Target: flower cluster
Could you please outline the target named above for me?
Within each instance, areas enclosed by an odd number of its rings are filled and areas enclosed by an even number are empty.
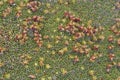
[[[25,65],[29,64],[30,60],[31,62],[32,57],[30,55],[26,54],[22,55],[20,55],[20,58],[21,64]]]
[[[72,14],[69,12],[64,12],[64,18],[68,20],[68,21],[67,25],[63,26],[64,25],[59,25],[58,28],[60,31],[64,31],[69,33],[72,34],[74,39],[77,40],[86,36],[93,37],[97,34],[103,31],[105,29],[102,27],[97,27],[99,28],[93,27],[90,25],[86,27],[82,25],[80,25],[81,19],[77,17],[76,17]],[[101,37],[100,35],[100,39],[101,39],[105,38],[103,36]]]
[[[27,3],[27,6],[31,11],[36,12],[38,9],[38,7],[40,3],[37,1],[29,1],[31,2]]]
[[[69,12],[64,12],[63,18],[66,20],[67,20],[68,24],[67,22],[65,26],[61,24],[61,25],[58,26],[59,31],[68,32],[71,36],[72,34],[73,39],[77,41],[83,40],[82,43],[84,44],[79,44],[79,41],[78,44],[76,43],[73,48],[73,51],[81,54],[87,54],[92,50],[98,51],[99,47],[100,46],[96,44],[91,46],[90,48],[90,44],[92,44],[96,42],[103,41],[105,37],[102,35],[102,33],[104,30],[104,28],[100,26],[98,27],[94,27],[90,25],[90,20],[88,26],[81,25],[80,22],[81,24],[81,19],[78,17],[77,17],[71,13]],[[86,40],[83,38],[87,38],[89,43],[87,46],[86,41]]]
[[[81,54],[88,54],[91,49],[86,45],[76,45],[73,47],[73,51]]]
[[[28,39],[27,32],[27,27],[23,27],[22,33],[21,34],[17,34],[15,38],[15,40],[20,42],[20,44],[24,44],[27,39]]]
[[[22,33],[15,36],[17,37],[14,39],[20,41],[21,44],[25,44],[23,43],[28,39],[29,35],[33,35],[34,39],[34,40],[37,44],[40,48],[41,47],[43,42],[42,41],[42,36],[39,32],[39,31],[41,28],[43,26],[38,23],[42,22],[43,18],[44,17],[38,16],[32,16],[34,17],[29,17],[24,20],[23,23],[23,25],[26,27],[23,27]]]
[[[12,10],[11,11],[11,7],[10,9],[9,7],[5,9],[2,13],[2,17],[5,18],[10,14]]]

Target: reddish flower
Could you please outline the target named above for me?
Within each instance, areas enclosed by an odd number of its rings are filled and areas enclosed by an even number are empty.
[[[69,17],[71,14],[70,13],[66,11],[65,13],[64,11],[64,17]]]
[[[115,56],[114,54],[109,54],[109,58],[112,62]]]
[[[61,31],[64,31],[64,29],[62,25],[59,25],[58,29]]]
[[[14,2],[14,0],[8,0],[8,2],[11,6]]]
[[[90,57],[90,61],[93,62],[95,61],[96,57],[97,56],[93,55]]]
[[[111,42],[115,41],[114,40],[113,36],[112,35],[108,37],[108,41]]]
[[[111,50],[115,47],[112,45],[111,45],[107,47],[109,48],[107,49]]]

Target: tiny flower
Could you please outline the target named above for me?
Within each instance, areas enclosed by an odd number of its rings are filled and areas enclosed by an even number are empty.
[[[69,42],[67,41],[64,42],[65,45],[69,45]]]
[[[54,51],[52,51],[51,54],[53,54],[53,55],[57,53]]]
[[[64,17],[69,17],[71,14],[69,12],[65,11],[64,13]]]
[[[64,50],[62,49],[57,52],[62,55],[64,54]]]
[[[102,34],[101,36],[100,34],[99,39],[103,41],[105,38]]]
[[[3,53],[6,49],[7,48],[0,47],[0,53]]]
[[[80,62],[79,61],[79,60],[78,56],[75,56],[73,62],[74,63]]]
[[[118,38],[117,43],[120,47],[120,39],[119,40]]]
[[[36,63],[33,64],[36,66],[38,66],[38,64]]]
[[[45,14],[49,13],[49,10],[44,10],[44,12]]]
[[[0,62],[0,68],[4,66],[4,63],[2,62]]]
[[[50,37],[47,35],[42,37],[45,39],[48,39]]]
[[[64,31],[64,29],[62,25],[59,25],[58,28],[60,31]]]
[[[94,70],[91,70],[87,73],[89,73],[89,75],[93,76],[95,74]]]
[[[109,58],[112,62],[115,56],[114,54],[109,54]]]
[[[98,50],[99,49],[99,45],[94,45],[93,48],[93,50]]]
[[[63,49],[64,52],[67,52],[68,50],[67,46],[66,48],[65,46]]]
[[[93,54],[90,58],[90,61],[93,62],[95,61],[97,57],[94,55]]]
[[[43,61],[39,61],[39,65],[42,66],[44,66],[44,62]]]
[[[63,68],[62,67],[61,71],[63,75],[67,74],[67,70],[66,70]]]
[[[24,65],[26,65],[30,62],[28,60],[24,60],[22,63]]]
[[[97,80],[97,78],[98,77],[94,76],[93,75],[92,80]]]
[[[110,50],[111,50],[115,47],[113,45],[109,45],[108,48]]]
[[[82,69],[80,70],[84,70],[85,69],[84,66],[79,67]]]
[[[80,22],[80,18],[73,18],[72,20],[75,22]]]
[[[50,8],[51,4],[50,6],[50,3],[46,3],[47,8]]]
[[[52,67],[48,64],[46,64],[46,68],[48,69]]]
[[[36,76],[32,74],[28,76],[29,78],[34,79],[36,78]]]
[[[109,64],[106,66],[106,70],[109,74],[111,67],[112,69],[112,65],[110,64]]]
[[[16,14],[17,19],[18,18],[22,15],[21,11],[18,11]]]
[[[10,73],[6,73],[2,76],[6,79],[10,79],[11,76]]]
[[[60,18],[56,18],[56,21],[59,22],[60,20]]]
[[[86,45],[86,41],[84,39],[82,42],[83,45]]]
[[[47,48],[49,49],[53,47],[52,46],[51,44],[47,44]]]
[[[111,42],[115,41],[114,40],[113,36],[112,35],[108,37],[108,41]]]

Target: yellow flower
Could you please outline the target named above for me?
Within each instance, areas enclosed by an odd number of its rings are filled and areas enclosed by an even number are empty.
[[[47,44],[47,48],[49,49],[53,47],[52,46],[51,44]]]
[[[59,42],[59,40],[57,40],[56,39],[55,44],[58,44]]]
[[[48,69],[52,67],[48,64],[46,64],[46,68]]]
[[[44,61],[44,58],[42,57],[39,58],[40,61]]]
[[[27,10],[27,11],[30,15],[32,13],[31,10]]]
[[[87,73],[89,73],[89,75],[93,76],[94,74],[94,70],[91,70]]]
[[[34,48],[33,50],[37,52],[39,51],[39,48]]]
[[[83,40],[82,43],[84,45],[86,45],[86,41]]]
[[[49,13],[49,10],[44,10],[44,12],[45,14]]]
[[[4,78],[9,79],[10,79],[10,74],[9,73],[5,73],[4,76]]]
[[[61,48],[61,51],[60,49],[58,53],[62,55],[64,54],[64,52]]]
[[[92,80],[97,80],[97,78],[98,77],[94,76],[93,75]]]
[[[50,6],[50,3],[46,3],[47,8],[50,8],[51,4]]]
[[[69,55],[69,58],[72,59],[75,57],[73,55]]]
[[[63,0],[58,0],[58,3],[61,4],[63,3]]]
[[[18,6],[16,8],[17,11],[21,10],[21,8],[22,7]]]
[[[68,48],[66,47],[64,48],[63,49],[64,52],[68,51]]]
[[[52,53],[54,56],[55,52],[56,51],[52,51],[51,55]]]
[[[56,18],[56,21],[59,22],[60,20],[60,18]]]
[[[41,79],[42,80],[46,80],[43,76]]]
[[[92,22],[92,20],[89,20],[87,24],[89,26],[91,26]]]
[[[82,65],[81,68],[81,70],[84,70],[85,69]]]
[[[44,66],[44,58],[40,57],[39,60],[39,64],[40,66]]]
[[[63,68],[61,68],[61,71],[63,75],[67,73],[67,72],[68,71]]]
[[[53,9],[51,12],[51,13],[55,13],[57,11]]]
[[[66,19],[62,19],[62,22],[65,23],[66,21]]]
[[[72,3],[75,4],[76,0],[72,0]]]
[[[34,62],[36,63],[33,65],[38,66],[38,63]]]

